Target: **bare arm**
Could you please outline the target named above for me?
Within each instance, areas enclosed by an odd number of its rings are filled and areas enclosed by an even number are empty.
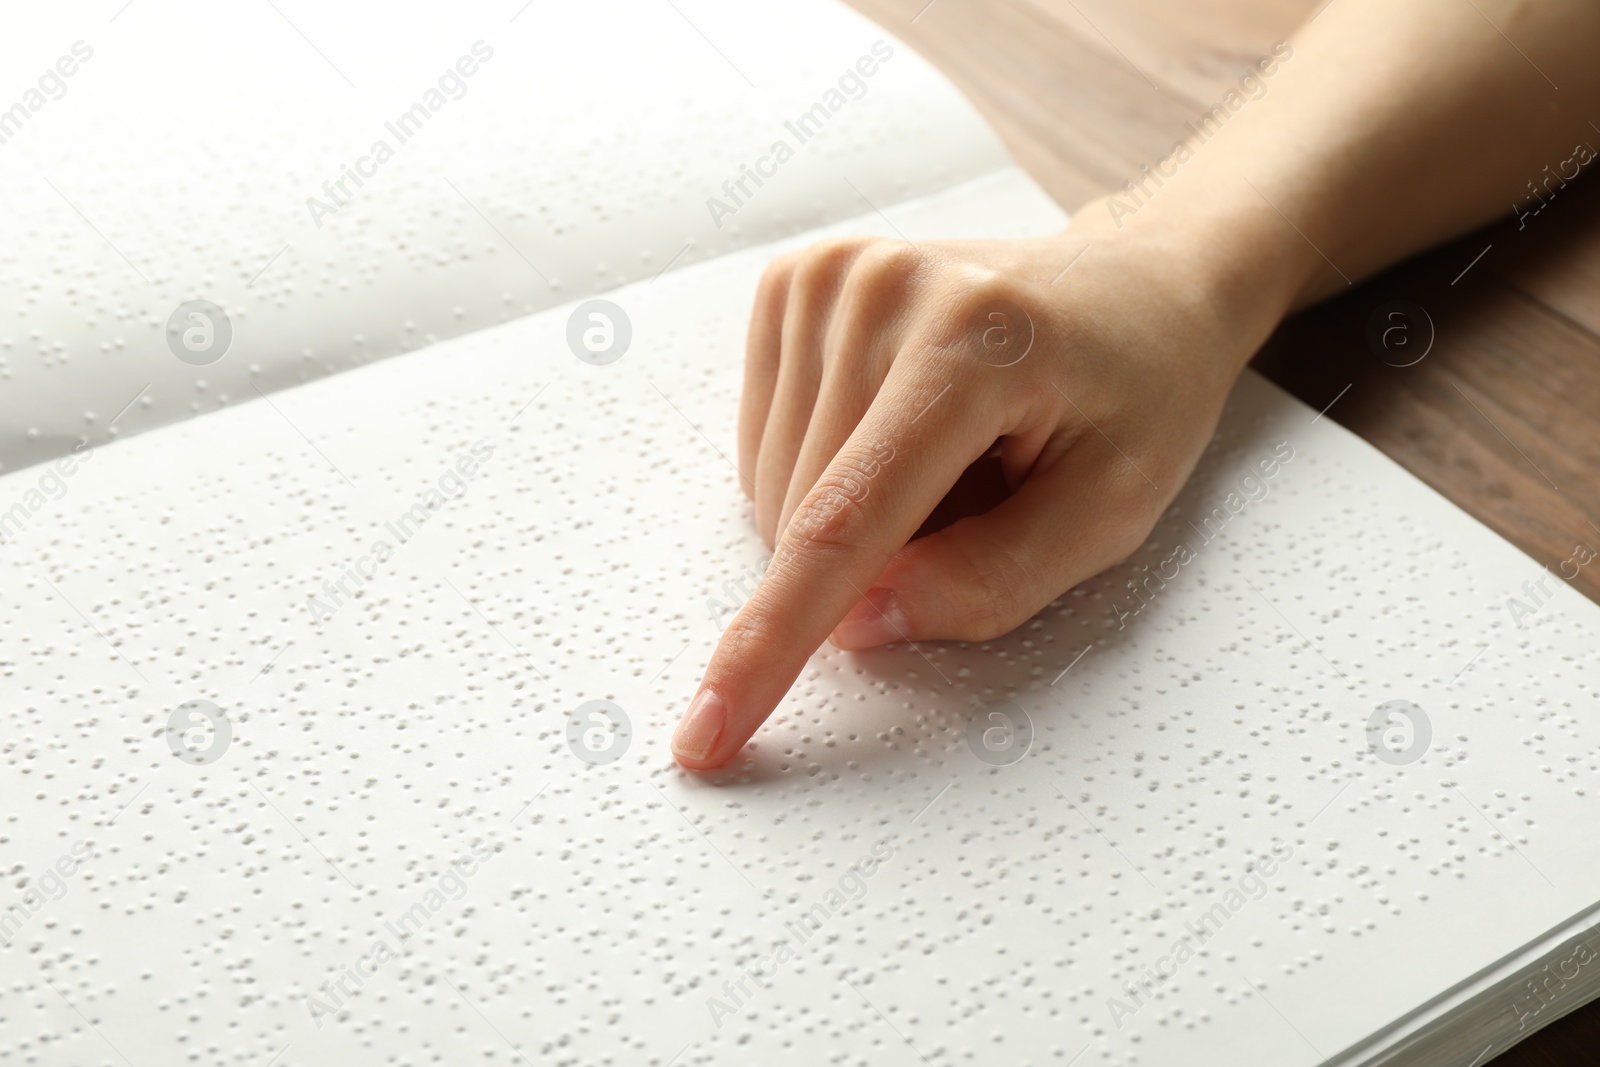
[[[1188,139],[1193,156],[1124,226],[1176,228],[1214,251],[1207,266],[1252,288],[1265,308],[1281,311],[1317,302],[1420,250],[1481,226],[1543,191],[1582,144],[1600,147],[1600,5],[1574,0],[1335,0],[1293,36],[1293,54],[1265,81],[1271,90],[1239,111],[1204,143]]]

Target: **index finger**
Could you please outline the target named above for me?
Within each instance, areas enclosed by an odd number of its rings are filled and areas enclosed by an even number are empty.
[[[733,757],[778,704],[815,650],[882,573],[892,555],[902,548],[963,471],[993,444],[997,432],[985,407],[961,403],[971,371],[958,352],[936,349],[930,359],[898,359],[865,416],[794,513],[755,592],[724,633],[695,695],[671,742],[676,760],[691,769],[711,769]]]

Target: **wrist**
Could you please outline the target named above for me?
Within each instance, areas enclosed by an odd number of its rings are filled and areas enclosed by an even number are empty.
[[[1129,212],[1133,199],[1125,193],[1092,200],[1073,215],[1067,233],[1092,243],[1114,242],[1158,270],[1162,285],[1173,298],[1191,306],[1199,322],[1211,326],[1230,379],[1241,371],[1284,316],[1292,310],[1323,260],[1250,186],[1241,180],[1235,195],[1200,195],[1174,186],[1158,192]]]

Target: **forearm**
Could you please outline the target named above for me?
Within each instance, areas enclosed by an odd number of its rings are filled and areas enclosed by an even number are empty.
[[[1173,242],[1176,252],[1210,279],[1248,328],[1267,329],[1285,312],[1330,296],[1421,249],[1477,227],[1531,198],[1529,181],[1540,191],[1575,174],[1574,147],[1583,141],[1600,149],[1600,79],[1600,5],[1591,0],[1404,0],[1336,0],[1292,38],[1293,55],[1277,63],[1262,96],[1252,100],[1168,159],[1158,191],[1150,185],[1089,208],[1102,217],[1088,229]]]

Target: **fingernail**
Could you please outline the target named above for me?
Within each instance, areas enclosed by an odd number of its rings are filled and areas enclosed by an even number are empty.
[[[842,648],[871,648],[897,641],[908,640],[909,626],[904,612],[895,593],[885,588],[873,588],[866,595],[836,627],[831,636],[833,643]]]
[[[672,750],[676,756],[693,761],[702,761],[707,759],[723,733],[726,721],[726,707],[721,697],[713,690],[702,688],[697,694],[675,730],[672,741]]]

